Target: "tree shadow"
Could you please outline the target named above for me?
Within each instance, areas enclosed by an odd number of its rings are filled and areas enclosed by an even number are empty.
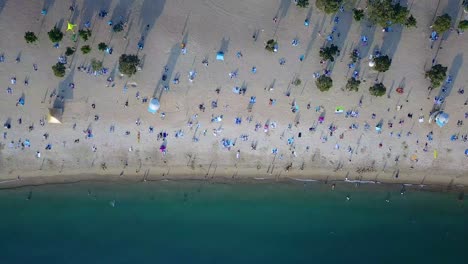
[[[361,24],[361,33],[359,37],[359,46],[355,47],[360,51],[361,57],[362,58],[367,57],[373,42],[375,33],[377,27],[376,26],[371,24],[367,21],[363,21]],[[361,36],[366,36],[368,40],[367,41],[367,45],[362,45]]]
[[[159,79],[154,91],[153,96],[154,97],[159,99],[160,101],[163,91],[164,91],[163,86],[166,85],[169,87],[173,77],[175,67],[179,58],[181,54],[180,45],[180,43],[175,43],[172,47],[167,61],[166,64],[167,72],[163,72],[166,76],[166,80],[164,81],[163,82],[162,75]],[[188,37],[188,33],[187,32],[184,36],[184,44]]]
[[[336,14],[340,14],[340,20],[338,24],[336,26],[336,37],[334,38],[335,46],[336,44],[339,48],[342,54],[342,58],[344,58],[346,51],[347,47],[344,47],[344,43],[345,43],[353,21],[353,16],[352,11],[345,11],[347,12],[338,13]],[[339,38],[338,36],[339,33]]]
[[[44,2],[42,8],[46,10],[49,10],[54,4],[55,0],[44,0]]]
[[[105,0],[100,0],[102,1],[96,0],[84,0],[83,5],[81,16],[81,21],[82,21],[86,22],[91,21],[94,16],[94,14],[102,10],[108,12],[108,10],[110,6],[111,1]]]
[[[447,77],[451,76],[452,82],[448,84],[446,83],[445,83],[441,86],[444,88],[445,92],[441,88],[439,92],[439,97],[448,97],[453,89],[454,85],[453,85],[461,68],[463,64],[463,54],[459,53],[454,59],[449,69],[448,75]]]
[[[403,29],[405,28],[401,25],[394,25],[393,28],[393,32],[389,32],[385,33],[381,49],[382,54],[387,55],[392,59],[393,58],[396,51],[400,42],[402,34]]]
[[[279,0],[281,1],[277,11],[276,13],[276,17],[278,17],[280,19],[285,17],[286,16],[292,1],[290,0]]]
[[[75,70],[75,66],[74,68],[73,66],[70,72],[66,77],[66,78],[59,83],[58,88],[58,92],[53,104],[53,108],[59,108],[63,109],[65,105],[65,100],[72,100],[73,98],[73,91],[72,87],[68,84],[73,83]]]
[[[145,30],[146,30],[150,31],[155,25],[155,23],[158,18],[162,13],[166,0],[144,0],[144,1],[141,7],[140,16],[140,34],[144,34]],[[149,27],[146,26],[149,25]]]
[[[134,2],[133,0],[119,0],[118,4],[115,6],[112,12],[111,19],[112,20],[114,24],[121,22],[126,21],[129,15],[131,8],[131,7]]]
[[[304,56],[304,60],[307,59],[312,49],[313,45],[314,44],[318,34],[320,32],[324,25],[326,20],[326,16],[324,15],[321,22],[320,23],[316,23],[312,32],[311,37],[307,46]]]
[[[3,10],[7,2],[7,0],[0,0],[0,15]]]
[[[219,51],[222,52],[226,55],[227,54],[230,40],[229,37],[227,40],[224,36],[221,41]]]
[[[461,5],[460,4],[460,0],[448,0],[447,3],[446,7],[445,7],[443,12],[439,15],[442,15],[446,13],[450,15],[452,19],[452,27],[456,28],[455,24],[457,23],[460,9]],[[442,39],[446,40],[446,38],[447,40],[452,32],[451,31],[451,30],[447,30],[442,36]]]

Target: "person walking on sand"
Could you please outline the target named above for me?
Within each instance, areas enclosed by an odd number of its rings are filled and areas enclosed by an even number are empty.
[[[236,154],[236,158],[239,159],[240,157],[240,150],[238,150]]]

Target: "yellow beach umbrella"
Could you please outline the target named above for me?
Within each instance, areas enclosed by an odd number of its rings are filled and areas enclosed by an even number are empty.
[[[74,27],[76,27],[76,24],[72,24],[71,22],[67,21],[67,30],[65,31],[72,31],[73,33]]]

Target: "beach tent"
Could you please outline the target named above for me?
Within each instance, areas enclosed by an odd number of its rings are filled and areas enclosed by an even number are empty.
[[[77,25],[72,23],[68,21],[67,24],[67,30],[65,31],[72,31],[72,32],[74,31],[74,27],[78,26]]]
[[[152,98],[149,103],[148,108],[148,112],[155,114],[159,109],[160,107],[160,103],[158,99],[156,98]]]
[[[434,120],[439,127],[443,127],[448,123],[449,119],[449,115],[446,113],[442,111],[437,111],[433,113],[432,113],[429,119],[429,121],[431,124]]]
[[[224,53],[221,51],[219,51],[216,56],[216,59],[220,61],[224,61]]]
[[[49,110],[47,118],[47,122],[49,123],[56,124],[60,124],[62,123],[62,119],[63,111],[61,108],[50,108],[47,110]]]
[[[344,111],[344,107],[342,106],[338,106],[337,108],[336,106],[335,113],[343,113]]]

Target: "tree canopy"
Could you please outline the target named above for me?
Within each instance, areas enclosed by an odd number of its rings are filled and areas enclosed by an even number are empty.
[[[277,42],[273,39],[269,39],[271,40],[268,40],[266,44],[265,49],[271,52],[274,52],[275,47],[277,44]]]
[[[91,30],[87,29],[85,30],[81,29],[83,30],[79,30],[78,33],[81,38],[85,41],[86,41],[90,38],[88,37],[91,37]]]
[[[369,91],[371,95],[380,97],[381,96],[385,95],[386,91],[386,87],[381,83],[377,83],[375,84],[369,88]]]
[[[106,43],[102,42],[98,44],[98,49],[101,51],[105,51],[107,48],[108,47]]]
[[[429,71],[426,71],[425,76],[425,77],[430,79],[431,85],[432,88],[436,88],[440,86],[446,77],[446,75],[447,67],[445,67],[440,64],[437,64],[433,66],[432,67]]]
[[[433,26],[432,24],[432,29],[438,33],[440,34],[443,33],[449,29],[451,25],[451,21],[452,19],[450,15],[446,14],[443,15],[439,16],[438,16],[434,22]]]
[[[309,1],[307,0],[298,0],[297,2],[297,6],[303,8],[307,8],[309,5]]]
[[[55,25],[54,28],[49,31],[48,34],[49,38],[53,43],[57,43],[61,41],[63,37],[63,34]]]
[[[85,45],[81,47],[81,50],[83,54],[87,54],[91,51],[91,47],[89,45]]]
[[[339,9],[343,1],[344,0],[316,0],[316,7],[327,14],[329,14],[336,13]]]
[[[464,30],[468,29],[468,20],[463,20],[459,22],[458,28],[462,30]]]
[[[130,76],[136,73],[137,69],[138,64],[139,66],[140,60],[137,55],[134,55],[122,54],[119,59],[119,71],[123,74]]]
[[[103,62],[95,59],[93,58],[91,61],[91,66],[93,70],[94,71],[98,71],[102,70],[103,66]]]
[[[377,24],[383,27],[387,27],[390,24],[405,24],[407,20],[409,14],[409,10],[405,7],[402,6],[398,3],[392,5],[392,0],[369,0],[368,10],[367,11],[369,20],[372,22]]]
[[[350,91],[356,91],[356,93],[359,89],[359,86],[361,82],[362,81],[355,79],[357,78],[352,77],[350,78],[349,78],[346,85],[346,89]]]
[[[327,91],[332,87],[333,83],[332,79],[329,77],[325,75],[323,75],[316,79],[316,82],[315,82],[318,89],[323,92],[326,91]]]
[[[55,76],[60,77],[64,77],[65,75],[66,68],[63,63],[57,62],[56,64],[52,66],[52,70],[53,70]]]
[[[392,60],[386,55],[384,56],[380,56],[374,59],[375,65],[375,70],[379,72],[386,72],[389,68],[391,64]]]
[[[332,44],[331,45],[327,47],[321,48],[319,54],[322,59],[326,61],[329,60],[333,62],[334,60],[334,56],[340,52],[340,51],[336,45]]]
[[[358,9],[354,8],[353,11],[353,16],[354,20],[359,21],[363,19],[365,15],[364,12],[364,10],[360,9]]]
[[[75,50],[75,48],[73,47],[67,47],[65,53],[66,56],[70,56],[74,54]]]
[[[33,32],[27,31],[29,32],[25,32],[25,36],[24,37],[27,43],[33,43],[37,41],[38,39],[34,32]]]
[[[409,28],[413,27],[417,27],[417,22],[413,15],[410,15],[407,19],[405,23],[405,26]]]

